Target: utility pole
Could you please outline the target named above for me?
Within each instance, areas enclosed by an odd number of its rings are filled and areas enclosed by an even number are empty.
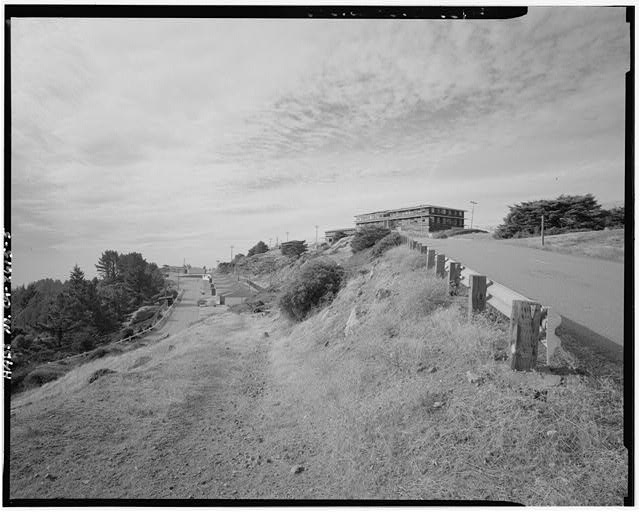
[[[472,213],[471,218],[470,229],[473,229],[473,225],[474,209],[475,205],[478,204],[478,203],[474,201],[470,201],[470,202],[472,205]]]
[[[318,227],[320,226],[316,225],[315,224],[316,234],[316,250],[318,247]]]
[[[233,250],[234,246],[232,245],[230,246],[231,250],[231,261],[233,261]]]
[[[269,249],[271,249],[272,243],[272,238],[269,238]]]
[[[541,220],[541,241],[543,248],[544,246],[544,215],[542,215]]]
[[[288,243],[288,239],[289,233],[287,230],[286,235],[286,240]]]

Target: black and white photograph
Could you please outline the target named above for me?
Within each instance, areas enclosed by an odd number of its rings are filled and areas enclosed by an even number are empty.
[[[124,506],[430,505],[621,506],[634,504],[634,223],[635,7],[623,5],[436,6],[38,5],[5,5],[4,412],[3,505],[8,506]]]

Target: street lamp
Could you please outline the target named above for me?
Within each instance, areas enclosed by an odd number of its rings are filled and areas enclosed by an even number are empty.
[[[473,225],[474,209],[475,205],[478,204],[478,203],[474,201],[470,201],[470,202],[472,205],[472,212],[470,225],[470,229],[473,229]]]

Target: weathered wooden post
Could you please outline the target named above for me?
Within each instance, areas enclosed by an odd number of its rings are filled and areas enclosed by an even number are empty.
[[[513,300],[510,324],[510,339],[511,369],[516,370],[530,370],[536,367],[538,351],[538,343],[540,339],[541,315],[541,305],[535,302],[520,300]]]
[[[443,254],[437,254],[436,259],[436,276],[441,278],[445,278],[446,277],[445,270],[445,255]]]
[[[484,311],[486,304],[486,291],[487,287],[486,276],[482,275],[471,274],[469,277],[469,291],[468,314],[470,319],[474,313]]]
[[[460,263],[456,262],[450,262],[449,269],[448,291],[449,295],[457,295],[460,281]]]
[[[427,269],[431,269],[435,267],[435,261],[436,257],[434,249],[428,249],[427,256]]]
[[[542,307],[541,335],[543,335],[546,341],[547,355],[547,364],[550,365],[552,361],[555,352],[561,345],[561,340],[556,334],[556,330],[560,325],[562,320],[560,316],[549,307]]]

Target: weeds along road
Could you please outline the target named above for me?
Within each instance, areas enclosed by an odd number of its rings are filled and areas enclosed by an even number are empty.
[[[415,238],[425,244],[439,251],[468,267],[528,297],[554,309],[565,319],[578,323],[619,346],[623,344],[624,267],[621,263],[563,254],[505,244],[499,241],[457,237],[446,239]]]

